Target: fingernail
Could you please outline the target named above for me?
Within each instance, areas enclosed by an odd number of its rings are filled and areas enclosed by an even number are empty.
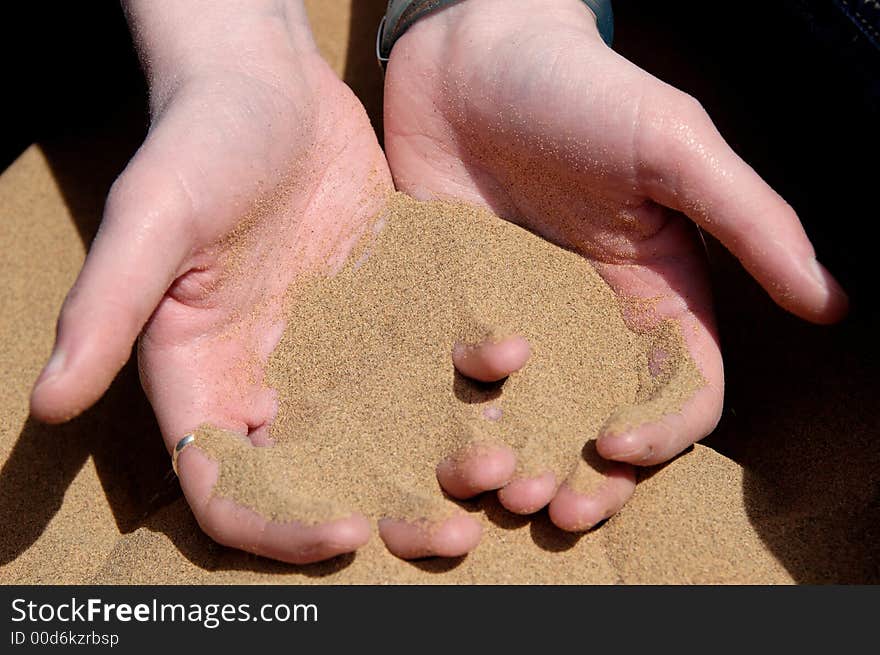
[[[66,356],[65,352],[59,349],[55,349],[40,375],[35,385],[35,386],[39,386],[43,384],[47,381],[61,373],[64,367]]]

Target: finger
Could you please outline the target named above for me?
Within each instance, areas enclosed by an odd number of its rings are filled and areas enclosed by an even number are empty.
[[[312,526],[299,521],[271,521],[252,509],[243,506],[230,499],[215,495],[212,491],[217,481],[221,464],[211,459],[196,447],[186,447],[178,457],[178,468],[182,490],[202,530],[218,543],[274,559],[296,564],[312,563],[354,551],[370,539],[370,526],[365,517],[356,514]]]
[[[165,323],[179,319],[178,307],[162,304],[141,341],[139,357],[143,387],[152,405],[169,453],[183,435],[195,432],[195,443],[181,452],[177,462],[181,486],[201,528],[218,543],[286,562],[303,564],[354,551],[370,539],[371,527],[365,516],[346,512],[323,497],[302,497],[288,480],[297,473],[278,458],[271,459],[271,449],[251,444],[268,443],[268,429],[277,411],[276,393],[262,384],[258,361],[248,366],[248,354],[258,350],[263,331],[238,330],[237,338],[198,339],[186,347],[152,335]],[[224,471],[236,481],[224,489],[244,489],[259,486],[259,501],[247,507],[241,498],[254,500],[252,495],[226,497],[216,492],[219,475]],[[273,520],[263,498],[275,505],[289,508],[290,520]],[[314,516],[328,516],[328,520],[315,523]],[[235,465],[226,471],[230,458],[234,459]],[[206,432],[205,423],[213,428]]]
[[[158,422],[166,447],[170,451],[181,437],[206,422],[231,432],[248,436],[252,443],[262,445],[270,444],[269,430],[278,410],[277,392],[263,384],[262,362],[252,355],[260,349],[260,337],[250,330],[239,327],[234,340],[221,335],[214,338],[198,337],[182,345],[167,337],[168,326],[189,325],[197,320],[192,314],[205,310],[186,308],[186,312],[166,299],[160,305],[139,343],[138,355],[141,382]]]
[[[661,415],[642,423],[638,405],[620,407],[601,431],[596,444],[599,455],[607,459],[641,465],[651,465],[666,461],[711,432],[720,418],[723,402],[723,365],[711,303],[711,299],[704,259],[693,242],[690,251],[684,250],[677,257],[655,262],[650,266],[618,265],[598,265],[598,270],[620,298],[637,301],[621,303],[633,307],[624,312],[624,318],[631,328],[644,332],[653,328],[663,321],[673,321],[692,362],[702,379],[691,395]],[[662,342],[649,357],[666,357]],[[673,366],[688,366],[688,362],[678,361]]]
[[[523,515],[535,513],[547,505],[553,499],[558,487],[557,480],[553,473],[548,472],[537,476],[523,476],[515,478],[497,492],[499,501],[505,508],[514,513]]]
[[[379,521],[379,533],[391,553],[403,559],[415,559],[432,556],[445,557],[459,557],[473,550],[478,544],[482,535],[482,526],[475,518],[464,514],[459,514],[438,523],[426,520],[410,521],[386,518]]]
[[[533,476],[516,476],[517,456],[512,449],[505,445],[476,442],[468,444],[452,455],[444,459],[437,467],[437,479],[444,491],[454,498],[467,499],[491,490],[498,490],[499,502],[510,511],[520,514],[530,514],[536,512],[548,504],[556,492],[557,484],[555,476],[551,473]]]
[[[438,482],[446,493],[457,499],[467,499],[489,490],[497,489],[505,485],[513,477],[516,467],[516,455],[510,448],[501,445],[469,444],[454,454],[444,459],[437,467],[436,471]]]
[[[49,422],[59,422],[70,419],[92,405],[106,390],[116,374],[129,357],[136,337],[171,284],[181,272],[181,266],[189,251],[191,241],[187,232],[193,208],[175,176],[169,173],[166,158],[152,148],[149,139],[110,191],[101,226],[79,275],[61,308],[53,351],[32,392],[31,411],[36,418]]]
[[[719,396],[714,386],[707,386],[700,390],[675,413],[670,413],[650,422],[620,430],[615,427],[606,427],[601,433],[597,441],[598,452],[607,459],[643,466],[649,466],[665,462],[677,455],[694,443],[709,434],[717,424],[719,412]],[[609,424],[613,426],[615,422],[613,417]]]
[[[602,459],[596,451],[595,442],[591,441],[585,448],[584,457],[562,485],[550,503],[548,510],[551,520],[556,526],[568,531],[577,532],[588,530],[619,511],[632,495],[636,485],[635,470],[631,465],[612,462]]]
[[[464,376],[483,382],[494,382],[502,379],[519,370],[525,365],[531,354],[530,344],[523,338],[516,335],[499,340],[493,339],[487,339],[475,344],[469,344],[461,342],[456,343],[453,349],[452,355],[455,368]]]
[[[848,299],[841,287],[816,259],[816,254],[794,210],[749,166],[728,146],[707,114],[694,99],[664,85],[644,100],[639,139],[640,179],[654,200],[682,212],[721,241],[743,264],[780,306],[805,319],[819,323],[829,323],[841,319],[847,311]]]

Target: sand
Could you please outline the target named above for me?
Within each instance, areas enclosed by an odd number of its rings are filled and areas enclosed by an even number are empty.
[[[0,178],[0,461],[0,583],[201,583],[386,584],[524,583],[528,584],[880,582],[880,502],[880,421],[875,410],[879,370],[874,341],[880,322],[871,306],[856,302],[853,318],[833,329],[805,325],[777,310],[733,262],[710,243],[727,373],[727,408],[716,433],[669,464],[642,471],[635,495],[620,513],[587,535],[562,534],[542,513],[530,518],[506,514],[490,495],[462,506],[485,517],[487,528],[482,544],[466,558],[408,563],[391,556],[376,538],[356,554],[304,567],[281,564],[215,545],[199,530],[181,494],[131,361],[99,405],[66,426],[46,427],[28,419],[27,397],[30,387],[51,348],[55,316],[95,230],[106,190],[141,135],[144,120],[136,116],[132,127],[107,119],[105,128],[92,128],[80,142],[31,146]],[[376,22],[359,0],[350,28],[347,1],[309,2],[321,46],[331,45],[337,71],[346,72],[344,38],[369,43]],[[379,70],[359,70],[353,86],[375,93]]]
[[[195,445],[221,464],[215,495],[234,500],[274,520],[312,523],[342,517],[354,509],[373,519],[446,518],[456,509],[439,491],[433,471],[439,461],[461,450],[506,445],[519,454],[518,475],[535,477],[548,473],[586,493],[601,484],[605,465],[592,444],[604,428],[653,420],[675,411],[705,382],[686,350],[678,325],[668,320],[642,335],[627,328],[616,296],[584,258],[478,208],[450,202],[422,202],[394,193],[369,236],[356,247],[342,270],[333,276],[316,274],[298,279],[287,293],[287,329],[269,361],[265,383],[278,392],[279,411],[269,434],[276,446],[253,451],[244,438],[209,427],[197,430]],[[454,343],[475,343],[513,334],[527,338],[533,352],[524,369],[495,384],[476,383],[456,373],[450,359]]]

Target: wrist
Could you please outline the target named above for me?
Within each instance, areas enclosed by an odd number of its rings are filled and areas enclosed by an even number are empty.
[[[170,79],[178,79],[196,74],[205,69],[229,68],[234,69],[253,63],[258,65],[261,57],[286,56],[306,61],[319,56],[310,29],[302,0],[205,0],[189,2],[174,0],[122,0],[122,4],[151,89]]]

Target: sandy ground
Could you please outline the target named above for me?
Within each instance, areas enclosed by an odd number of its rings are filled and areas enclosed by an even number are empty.
[[[840,261],[853,298],[854,314],[841,326],[821,328],[804,324],[778,310],[723,252],[710,243],[728,380],[726,407],[720,427],[707,440],[667,465],[643,472],[634,498],[621,513],[593,532],[578,536],[558,532],[542,513],[533,518],[511,517],[489,497],[466,505],[467,510],[484,513],[487,530],[480,548],[464,559],[405,562],[388,555],[377,538],[355,555],[307,567],[283,565],[218,546],[201,533],[179,491],[149,406],[138,385],[136,366],[130,361],[100,404],[68,425],[48,428],[28,418],[28,391],[52,345],[55,315],[95,233],[107,188],[144,131],[143,115],[133,107],[74,140],[32,145],[0,177],[0,507],[0,582],[7,583],[529,583],[550,584],[663,583],[877,583],[880,579],[880,422],[876,409],[878,365],[873,281],[861,278],[866,266],[857,259]],[[318,42],[333,66],[367,102],[372,117],[376,118],[381,75],[370,58],[348,58],[349,49],[370,49],[382,3],[378,1],[308,1]]]

